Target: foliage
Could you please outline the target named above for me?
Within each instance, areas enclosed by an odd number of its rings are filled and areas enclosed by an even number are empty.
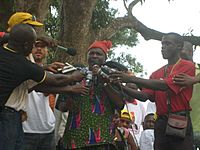
[[[109,0],[98,0],[97,3],[95,10],[93,11],[92,20],[91,19],[93,29],[96,30],[98,30],[105,27],[109,24],[115,19],[115,15],[117,12],[117,10],[110,8],[109,7]]]
[[[105,27],[111,23],[115,18],[115,16],[118,11],[118,10],[111,8],[109,8],[109,0],[98,0],[97,3],[96,8],[93,13],[92,20],[92,26],[94,30],[100,30],[100,29]],[[129,29],[125,28],[116,33],[110,40],[112,41],[113,45],[113,47],[117,47],[119,45],[124,45],[129,46],[131,47],[136,45],[138,41],[136,31],[133,29]],[[140,73],[143,72],[143,66],[138,62],[136,62],[136,58],[134,58],[129,54],[121,53],[120,56],[116,56],[114,52],[112,50],[109,55],[109,59],[116,61],[122,64],[126,64],[128,68],[136,73]]]
[[[118,10],[109,7],[109,0],[97,0],[97,4],[95,9],[93,12],[92,19],[91,21],[93,30],[97,31],[108,26],[115,18],[115,16]],[[59,31],[60,23],[59,16],[60,14],[59,9],[60,4],[60,0],[52,0],[52,1],[51,5],[49,9],[49,14],[45,22],[45,25],[47,34],[56,39]],[[116,35],[115,35],[110,39],[113,43],[113,47],[115,47],[119,45],[126,45],[131,47],[136,45],[138,41],[136,31],[132,29],[126,29],[128,28],[120,30]],[[113,51],[109,54],[109,58],[122,64],[127,64],[127,67],[132,70],[136,73],[139,73],[143,72],[143,66],[138,62],[136,62],[136,58],[133,58],[130,54],[126,55],[125,53],[121,53],[120,56],[117,57]],[[52,50],[49,54],[48,62],[52,61],[56,56],[56,52]]]
[[[122,52],[118,55],[120,56],[116,56],[116,54],[114,53],[110,53],[109,55],[109,59],[113,60],[114,61],[119,62],[119,63],[124,65],[130,70],[135,73],[143,73],[141,74],[143,77],[144,73],[146,76],[146,71],[145,73],[142,65],[142,64],[136,61],[136,58],[132,57],[131,54],[126,54],[123,52]]]
[[[116,33],[111,39],[111,40],[113,43],[113,47],[116,47],[118,45],[125,45],[131,47],[136,46],[137,42],[138,44],[137,34],[135,30],[134,29],[130,29],[126,28],[127,29],[124,29]]]
[[[60,18],[59,20],[60,16],[59,18],[60,14],[60,0],[52,0],[51,3],[50,7],[49,8],[49,12],[46,20],[45,21],[45,30],[48,35],[55,39],[57,39],[58,33],[59,33],[60,25]]]
[[[100,29],[105,27],[111,23],[116,17],[115,17],[118,10],[114,9],[109,7],[109,1],[111,0],[98,0],[97,3],[95,10],[94,9],[91,23],[92,21],[92,26],[94,30],[100,30]],[[112,44],[113,42],[113,47],[115,47],[118,45],[124,45],[131,46],[135,46],[138,41],[137,38],[137,33],[132,29],[126,29],[128,28],[120,30],[120,31],[115,35],[111,38]]]

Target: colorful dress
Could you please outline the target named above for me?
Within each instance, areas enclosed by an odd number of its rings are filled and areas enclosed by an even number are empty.
[[[64,141],[64,147],[68,149],[81,148],[91,145],[99,145],[107,143],[113,143],[114,139],[114,130],[112,125],[112,121],[115,110],[114,104],[111,103],[111,102],[102,88],[102,84],[100,83],[96,86],[92,85],[90,89],[89,95],[73,95],[71,96],[72,102],[72,109],[70,110],[63,139]]]

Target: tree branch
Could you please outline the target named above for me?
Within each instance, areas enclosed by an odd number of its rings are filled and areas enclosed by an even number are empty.
[[[142,0],[134,0],[134,1],[130,3],[128,9],[127,8],[128,14],[128,16],[116,18],[113,22],[108,25],[107,28],[103,28],[99,31],[96,34],[96,39],[109,39],[114,35],[121,29],[126,28],[131,28],[141,34],[145,40],[152,40],[150,39],[161,41],[163,36],[165,33],[149,28],[146,26],[135,17],[132,13],[133,8],[138,2],[142,2]],[[184,40],[187,41],[191,42],[192,44],[196,46],[200,46],[200,37],[198,36],[183,36]],[[124,2],[125,4],[125,1]]]
[[[128,28],[133,27],[133,26],[130,21],[128,17],[119,17],[115,19],[114,18],[113,22],[108,25],[107,28],[104,28],[100,29],[98,33],[96,33],[96,39],[109,39],[117,33],[120,29],[124,28]]]

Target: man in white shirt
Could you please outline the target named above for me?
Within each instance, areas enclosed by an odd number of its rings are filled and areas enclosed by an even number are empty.
[[[54,134],[55,124],[55,117],[53,112],[49,104],[49,95],[33,90],[28,95],[28,102],[26,108],[27,116],[28,116],[27,120],[23,122],[24,138],[24,150],[33,150],[31,149],[38,150],[55,150],[55,138]],[[35,63],[39,65],[39,66],[43,66],[44,62],[45,59],[48,53],[48,49],[47,48],[49,45],[48,41],[45,40],[45,38],[38,38],[33,48],[32,53]]]

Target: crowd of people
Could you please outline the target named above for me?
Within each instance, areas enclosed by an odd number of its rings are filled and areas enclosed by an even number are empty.
[[[177,33],[171,32],[164,35],[161,42],[161,52],[163,57],[168,63],[151,74],[150,79],[145,79],[137,77],[123,65],[112,61],[108,61],[108,52],[112,46],[112,42],[108,40],[95,41],[88,47],[87,54],[87,67],[80,67],[73,71],[64,74],[57,71],[64,68],[65,64],[60,62],[54,62],[51,64],[45,64],[45,60],[48,54],[48,48],[55,46],[51,39],[44,36],[38,37],[34,28],[43,26],[43,24],[37,21],[31,14],[22,12],[17,12],[9,18],[7,32],[0,32],[0,132],[0,150],[57,150],[80,149],[91,150],[95,149],[104,150],[110,149],[129,150],[193,150],[199,147],[199,135],[198,119],[194,113],[198,113],[198,106],[195,106],[195,102],[199,98],[193,94],[197,92],[200,80],[199,65],[193,62],[193,47],[191,43],[186,41]],[[148,100],[149,101],[146,110],[143,103]],[[195,124],[193,133],[192,121]],[[192,105],[194,109],[191,108],[190,103],[192,98]],[[168,133],[169,127],[172,132]]]

